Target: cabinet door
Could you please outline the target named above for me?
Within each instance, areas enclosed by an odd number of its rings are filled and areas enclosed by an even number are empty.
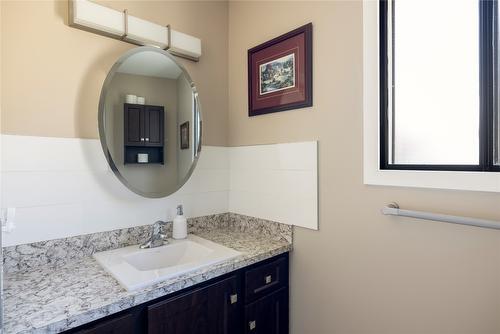
[[[288,315],[288,288],[283,288],[250,304],[245,307],[245,334],[288,334],[288,324],[289,320]]]
[[[145,121],[144,116],[143,107],[134,105],[125,104],[124,110],[125,114],[124,121],[124,141],[125,145],[136,146],[140,146],[144,145],[145,139],[144,133],[145,127]]]
[[[132,334],[134,329],[134,321],[132,315],[128,314],[128,315],[121,316],[107,320],[101,322],[88,328],[78,331],[77,334]]]
[[[235,275],[231,277],[213,285],[210,289],[209,296],[212,302],[209,309],[212,329],[211,334],[241,334],[242,311],[243,301],[240,284],[241,280],[238,276]]]
[[[233,297],[239,292],[238,280],[235,275],[229,278],[209,286],[189,292],[173,298],[155,304],[148,307],[148,333],[151,334],[175,334],[230,334],[239,333],[239,311],[241,302]]]
[[[163,146],[164,140],[164,112],[163,107],[151,106],[146,106],[144,111],[145,123],[145,146]]]

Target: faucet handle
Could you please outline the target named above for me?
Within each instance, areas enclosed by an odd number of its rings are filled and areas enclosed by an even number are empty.
[[[159,220],[152,224],[152,233],[156,235],[159,234],[160,234],[161,226],[166,223],[166,222]]]
[[[152,226],[152,230],[151,239],[156,239],[160,240],[165,241],[167,240],[167,236],[166,233],[162,233],[161,229],[162,225],[165,225],[166,223],[166,222],[159,220],[160,221],[156,221]]]
[[[148,240],[144,243],[140,245],[140,249],[159,247],[157,246],[162,246],[166,241],[166,235],[162,233],[161,232],[161,226],[167,222],[161,221],[160,220],[155,222],[155,223],[151,225],[151,233]]]

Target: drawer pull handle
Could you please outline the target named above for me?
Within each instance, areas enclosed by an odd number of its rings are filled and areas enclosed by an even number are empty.
[[[146,141],[149,141],[151,139],[149,138],[145,138]]]
[[[238,295],[236,294],[231,294],[230,297],[230,303],[233,304],[237,303],[238,299]]]
[[[270,284],[272,281],[272,276],[270,275],[266,276],[265,277],[265,284]]]
[[[144,138],[139,139],[142,141],[144,141]]]
[[[254,330],[256,327],[256,321],[250,321],[249,324],[249,330]]]

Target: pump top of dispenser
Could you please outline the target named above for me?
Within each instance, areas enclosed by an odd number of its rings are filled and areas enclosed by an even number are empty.
[[[178,205],[177,208],[177,215],[179,215],[179,216],[183,215],[183,207],[182,205]]]

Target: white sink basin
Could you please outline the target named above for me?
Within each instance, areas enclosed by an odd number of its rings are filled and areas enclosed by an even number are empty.
[[[181,240],[173,240],[169,239],[169,243],[160,247],[148,249],[139,249],[138,245],[98,253],[94,253],[94,257],[100,265],[116,279],[124,287],[129,291],[139,289],[182,274],[186,273],[233,258],[242,253],[194,235],[189,235],[187,239]]]

